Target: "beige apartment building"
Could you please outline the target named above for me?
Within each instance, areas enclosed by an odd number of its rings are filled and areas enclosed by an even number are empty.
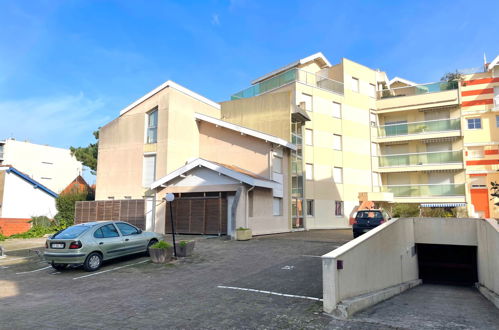
[[[82,163],[77,160],[71,153],[69,149],[58,148],[46,145],[35,144],[25,141],[20,141],[13,139],[7,139],[0,142],[0,165],[8,166],[12,166],[45,186],[56,193],[60,193],[69,184],[82,173]]]
[[[250,227],[258,234],[295,230],[327,228],[347,228],[359,202],[359,196],[372,200],[402,203],[414,203],[422,207],[458,208],[463,213],[478,217],[472,197],[464,159],[469,123],[463,114],[462,96],[467,93],[462,81],[455,81],[420,84],[398,77],[390,80],[385,72],[372,69],[347,59],[332,65],[321,52],[288,64],[253,81],[250,87],[232,95],[229,101],[215,103],[172,82],[167,82],[121,111],[120,116],[101,130],[97,184],[97,199],[149,198],[151,213],[157,215],[151,221],[160,232],[164,226],[165,210],[160,198],[168,191],[175,192],[181,200],[190,191],[193,198],[207,197],[207,193],[218,193],[219,202],[228,211],[222,221],[229,232],[241,224]],[[230,182],[202,181],[209,171],[222,172],[235,181]],[[193,173],[195,168],[204,168],[205,173]],[[490,75],[494,74],[497,65],[493,61]],[[274,162],[279,162],[279,172],[274,171]],[[261,180],[256,186],[250,178]],[[193,222],[191,215],[183,224]],[[192,201],[187,209],[192,215]],[[198,179],[188,180],[191,173]],[[487,84],[494,84],[495,75]],[[224,132],[224,138],[216,132]],[[249,176],[241,179],[241,173]]]

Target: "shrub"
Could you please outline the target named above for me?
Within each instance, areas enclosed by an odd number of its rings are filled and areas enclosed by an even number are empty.
[[[82,201],[89,200],[92,196],[87,192],[81,192],[77,193],[73,193],[61,194],[56,200],[56,207],[58,212],[54,218],[54,221],[57,228],[61,229],[65,228],[74,224],[75,205],[76,201]]]
[[[191,241],[189,241],[183,240],[179,242],[179,246],[184,247]]]
[[[420,214],[419,204],[407,204],[397,203],[392,205],[391,210],[391,216],[395,218],[412,217],[418,217]]]
[[[49,227],[53,226],[53,221],[48,218],[49,217],[43,216],[33,216],[31,221],[30,222],[34,228],[39,226],[42,227]]]
[[[44,235],[53,233],[57,231],[57,229],[53,227],[37,226],[33,226],[31,229],[26,232],[12,235],[7,238],[32,238],[43,237]]]
[[[170,248],[173,246],[169,243],[164,241],[159,241],[152,245],[151,248],[166,249]]]
[[[238,228],[236,229],[238,230],[249,230],[249,228],[240,227]]]

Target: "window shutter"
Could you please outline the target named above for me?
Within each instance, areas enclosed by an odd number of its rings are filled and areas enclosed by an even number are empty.
[[[148,156],[144,156],[143,165],[143,186],[146,187],[150,186],[154,181],[155,179],[156,157],[155,155],[152,155]]]

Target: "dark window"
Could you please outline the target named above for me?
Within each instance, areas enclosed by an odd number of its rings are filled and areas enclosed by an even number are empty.
[[[139,233],[138,229],[128,224],[124,223],[116,223],[117,226],[121,232],[123,236],[134,235],[138,234]]]
[[[102,227],[100,229],[102,233],[103,238],[106,238],[119,237],[119,233],[118,232],[113,224],[109,224]]]
[[[83,225],[77,225],[69,227],[55,234],[52,238],[61,239],[71,239],[75,238],[79,236],[88,230],[92,226],[85,225],[81,224]]]
[[[97,229],[94,233],[94,237],[97,238],[104,238],[104,235],[102,231],[102,228]]]

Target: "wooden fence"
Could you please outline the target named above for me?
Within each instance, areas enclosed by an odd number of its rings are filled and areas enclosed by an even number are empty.
[[[75,207],[75,224],[96,221],[114,220],[115,221],[125,221],[145,231],[146,218],[145,213],[145,200],[141,199],[129,200],[117,200],[95,201],[77,201]]]

